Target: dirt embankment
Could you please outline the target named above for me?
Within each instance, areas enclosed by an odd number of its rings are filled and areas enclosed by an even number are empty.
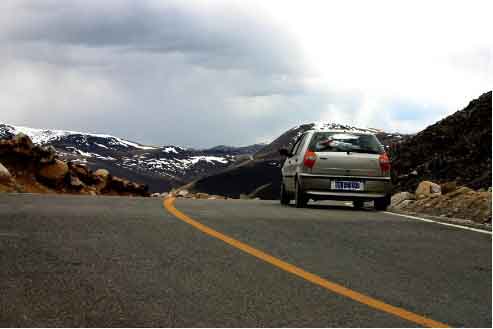
[[[491,187],[489,190],[481,189],[477,191],[464,186],[459,186],[454,182],[450,182],[439,185],[433,182],[427,181],[423,181],[418,186],[414,193],[408,192],[401,192],[393,195],[391,205],[389,210],[400,213],[408,213],[441,217],[441,218],[446,219],[450,218],[467,220],[482,224],[491,223],[492,209],[492,196]]]

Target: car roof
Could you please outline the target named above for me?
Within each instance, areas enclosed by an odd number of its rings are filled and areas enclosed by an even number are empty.
[[[308,132],[306,133],[313,132],[325,132],[344,133],[352,133],[366,135],[375,135],[374,133],[367,131],[362,130],[358,130],[346,129],[348,130],[342,129],[311,129],[305,132]]]

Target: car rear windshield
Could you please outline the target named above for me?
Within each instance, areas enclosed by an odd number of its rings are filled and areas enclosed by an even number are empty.
[[[385,152],[383,147],[375,136],[370,134],[364,134],[340,132],[316,132],[313,136],[310,142],[309,149],[315,152],[353,152],[362,153],[379,154]]]

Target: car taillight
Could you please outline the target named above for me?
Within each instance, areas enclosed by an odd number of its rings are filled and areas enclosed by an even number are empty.
[[[304,166],[310,168],[310,169],[313,168],[314,165],[317,158],[316,153],[310,150],[306,152],[304,156]]]
[[[390,171],[391,166],[389,157],[388,156],[386,153],[382,153],[379,157],[379,162],[381,170],[385,173]]]

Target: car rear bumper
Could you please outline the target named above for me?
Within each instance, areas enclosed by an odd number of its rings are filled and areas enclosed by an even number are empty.
[[[374,177],[352,176],[313,175],[312,174],[303,173],[299,175],[300,184],[303,191],[308,194],[320,198],[348,200],[355,199],[373,199],[388,196],[391,192],[392,186],[390,177]],[[336,180],[351,181],[358,181],[364,183],[364,189],[361,191],[349,191],[332,189],[332,181]]]

